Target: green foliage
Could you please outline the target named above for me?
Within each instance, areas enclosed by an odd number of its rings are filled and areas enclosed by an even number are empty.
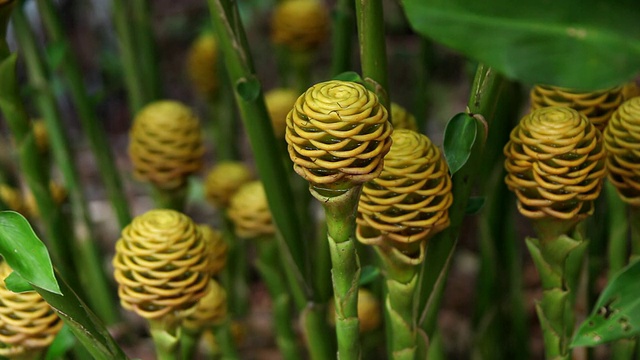
[[[466,0],[403,0],[405,12],[413,28],[419,33],[455,49],[472,58],[493,67],[510,78],[528,83],[541,83],[579,89],[599,89],[618,85],[629,80],[640,71],[640,29],[637,25],[640,9],[633,0],[608,1],[592,0],[572,0],[549,2],[534,0],[513,1],[503,0],[470,1]]]
[[[465,165],[469,158],[478,133],[478,125],[476,120],[470,115],[466,113],[459,113],[452,118],[447,125],[444,134],[444,143],[443,141],[444,154],[448,164],[450,173],[452,176]]]
[[[601,294],[590,315],[579,327],[571,344],[572,347],[581,346],[594,346],[620,339],[632,337],[640,334],[640,280],[640,261],[636,261],[620,271],[617,275],[613,277]]]
[[[49,347],[45,356],[45,360],[52,360],[61,359],[76,343],[75,338],[68,325],[64,325],[57,335],[55,339]]]
[[[377,267],[370,265],[366,265],[362,267],[359,281],[359,285],[362,286],[366,285],[378,279],[381,274],[380,269]]]
[[[52,263],[45,245],[39,240],[28,222],[23,216],[16,212],[10,211],[2,211],[0,217],[0,252],[11,268],[21,277],[30,283],[43,289],[56,294],[61,294],[59,286],[54,275]]]

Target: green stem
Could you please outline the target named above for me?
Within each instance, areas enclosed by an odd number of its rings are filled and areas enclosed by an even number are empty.
[[[237,127],[235,123],[235,109],[232,105],[233,101],[231,92],[225,90],[231,89],[225,76],[220,76],[220,82],[227,85],[212,98],[207,99],[210,117],[209,122],[210,133],[213,138],[215,146],[216,161],[237,160],[239,156],[237,149]]]
[[[151,336],[152,336],[156,351],[156,358],[159,360],[177,360],[181,359],[180,345],[181,331],[176,320],[170,316],[155,320],[149,320]]]
[[[386,43],[384,28],[382,0],[356,0],[355,4],[361,59],[362,75],[366,83],[370,85],[378,96],[380,102],[389,110],[390,102],[388,90]]]
[[[258,258],[256,266],[262,278],[266,284],[273,302],[273,308],[276,338],[277,343],[284,360],[292,360],[299,359],[301,355],[297,346],[296,336],[292,326],[292,315],[291,298],[283,280],[277,243],[274,238],[265,238],[263,239],[256,239],[256,244],[258,252]]]
[[[168,190],[159,188],[151,184],[152,194],[156,208],[171,209],[179,211],[183,211],[187,197],[188,183],[178,188]]]
[[[453,177],[452,182],[453,203],[449,210],[450,227],[432,238],[427,246],[426,257],[422,269],[419,307],[422,311],[418,322],[430,338],[436,329],[438,311],[442,298],[444,287],[466,211],[467,202],[481,163],[482,154],[484,149],[486,132],[482,121],[476,119],[478,132],[477,138],[473,145],[469,159],[465,164]],[[495,111],[501,89],[505,79],[491,68],[480,64],[478,68],[471,91],[471,96],[468,104],[469,112],[481,115],[487,124],[491,124]]]
[[[332,55],[331,76],[337,75],[343,72],[351,70],[351,56],[353,41],[354,4],[353,0],[338,0],[334,9],[332,18],[333,20],[332,44],[333,48]]]
[[[229,247],[227,255],[227,265],[224,271],[223,284],[227,292],[227,299],[232,315],[237,318],[241,318],[247,315],[250,306],[249,301],[248,272],[247,249],[246,240],[241,238],[236,237],[233,228],[234,225],[227,215],[225,210],[222,215],[223,233],[226,241]]]
[[[376,245],[376,250],[384,265],[387,290],[385,304],[386,318],[389,323],[388,336],[390,336],[390,352],[394,360],[409,360],[416,359],[418,348],[418,339],[422,330],[417,327],[417,309],[416,304],[420,264],[423,258],[413,258],[395,249]]]
[[[421,37],[420,42],[419,54],[416,58],[416,63],[415,78],[416,80],[414,92],[414,99],[412,108],[419,130],[424,132],[427,128],[427,115],[431,100],[428,93],[428,86],[432,71],[434,60],[434,46],[432,41]]]
[[[632,252],[632,258],[636,258],[640,256],[640,207],[636,206],[628,206],[629,216],[629,228],[631,236]]]
[[[159,64],[153,31],[152,22],[150,18],[150,5],[148,0],[134,0],[130,2],[131,6],[134,32],[134,41],[138,50],[139,62],[144,87],[144,91],[147,101],[151,101],[159,99],[161,95],[161,86],[158,65]]]
[[[223,324],[217,327],[215,331],[215,335],[222,352],[224,360],[236,360],[240,359],[238,352],[235,345],[234,339],[232,335],[231,328],[231,322],[228,318]]]
[[[605,181],[604,190],[608,207],[607,215],[608,221],[608,249],[609,279],[613,276],[627,264],[629,257],[627,231],[628,227],[627,220],[625,216],[625,212],[626,206],[619,196],[613,184],[609,181]]]
[[[180,335],[180,339],[181,359],[187,360],[193,359],[196,353],[199,341],[203,332],[193,331],[189,331],[183,328]]]
[[[118,321],[115,302],[111,296],[112,292],[109,287],[103,270],[100,265],[101,261],[95,246],[96,242],[87,202],[83,192],[67,138],[63,130],[63,124],[58,111],[55,99],[46,79],[44,65],[38,51],[34,35],[21,8],[18,8],[13,17],[19,43],[23,51],[27,65],[30,84],[39,91],[36,94],[36,104],[44,119],[52,146],[54,157],[61,170],[65,183],[70,193],[73,218],[77,226],[81,226],[88,237],[87,241],[70,246],[73,242],[66,241],[65,248],[59,250],[66,252],[65,256],[71,265],[81,263],[72,259],[74,249],[78,246],[82,256],[91,258],[84,258],[83,264],[92,268],[78,269],[80,279],[86,289],[93,289],[85,292],[91,304],[105,321],[111,324]],[[66,274],[71,280],[75,278],[74,274]],[[48,208],[40,207],[44,213]]]
[[[83,78],[75,56],[71,49],[69,42],[63,30],[60,19],[52,2],[45,0],[38,0],[39,11],[46,26],[51,39],[65,50],[64,59],[59,65],[66,76],[71,95],[77,108],[82,126],[90,142],[92,150],[97,161],[98,169],[103,180],[120,228],[123,228],[131,222],[131,216],[118,171],[115,165],[109,146],[108,139],[98,120],[97,116],[83,82]]]
[[[541,278],[543,291],[542,299],[536,304],[536,309],[543,332],[546,358],[556,360],[571,360],[571,351],[568,346],[572,336],[575,325],[575,312],[574,307],[577,294],[578,285],[585,258],[588,243],[577,230],[570,236],[565,233],[567,227],[559,221],[536,220],[535,226],[540,239],[528,238],[526,243]],[[538,231],[544,227],[544,232]]]
[[[311,271],[304,264],[308,264],[304,238],[302,234],[300,218],[295,207],[290,205],[295,203],[287,174],[281,162],[282,156],[278,147],[273,145],[276,141],[263,97],[260,83],[256,77],[246,38],[235,1],[229,0],[208,0],[211,16],[225,60],[227,70],[234,88],[234,93],[256,160],[257,169],[264,185],[273,218],[283,238],[282,247],[287,277],[297,308],[302,309],[306,306],[307,298],[314,298],[313,290],[307,286]]]
[[[133,36],[132,23],[127,11],[127,6],[128,2],[124,0],[113,0],[113,20],[116,31],[122,59],[122,65],[131,114],[136,114],[148,101],[144,92],[144,85],[143,74],[137,60],[137,54],[135,41]]]
[[[335,357],[335,344],[332,337],[326,336],[317,336],[317,334],[327,334],[330,330],[328,326],[326,306],[310,302],[306,308],[302,310],[300,317],[301,327],[310,356],[311,360],[321,360],[330,359]]]
[[[354,239],[355,227],[355,220],[359,198],[363,185],[358,185],[341,192],[310,187],[311,194],[321,202],[326,214],[327,232],[332,264],[332,279],[334,292],[336,329],[338,344],[338,358],[342,360],[361,359],[361,350],[359,334],[359,322],[357,308],[360,271],[360,266]]]
[[[308,52],[289,52],[289,58],[291,59],[292,69],[294,73],[294,82],[293,87],[297,92],[302,93],[306,90],[311,86],[311,62],[313,54]]]

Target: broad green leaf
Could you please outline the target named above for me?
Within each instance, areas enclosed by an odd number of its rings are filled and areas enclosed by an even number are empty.
[[[478,132],[477,125],[477,120],[467,113],[459,113],[452,118],[448,123],[445,130],[443,146],[444,150],[444,155],[448,164],[450,172],[452,176],[465,165],[470,156],[472,147],[476,140]]]
[[[28,222],[23,216],[16,212],[10,211],[0,212],[0,253],[4,258],[12,269],[28,282],[41,288],[56,294],[61,294],[59,287],[53,272],[53,267],[47,250],[45,246],[36,235]]]
[[[364,81],[360,75],[356,72],[351,71],[347,71],[339,74],[333,77],[333,80],[338,80],[355,82],[357,83],[364,84]]]
[[[636,2],[631,0],[604,1],[600,0],[570,0],[547,2],[536,0],[523,0],[519,1],[499,0],[472,1],[467,0],[403,0],[405,12],[412,27],[419,33],[456,50],[473,59],[491,66],[510,78],[531,84],[538,83],[588,90],[601,89],[621,84],[633,78],[640,70],[640,28],[637,24],[640,14],[640,8]]]
[[[26,280],[20,276],[17,272],[13,271],[8,277],[4,279],[5,284],[8,289],[13,292],[18,293],[26,292],[30,291],[34,291],[33,287]]]
[[[590,316],[581,324],[576,333],[571,344],[572,347],[581,346],[594,346],[620,339],[635,336],[640,333],[640,261],[636,261],[620,271],[607,285],[601,294]]]
[[[362,286],[370,283],[377,279],[380,274],[380,269],[374,266],[368,265],[367,265],[362,268],[360,277],[359,281],[359,285]]]
[[[239,79],[236,84],[236,89],[240,96],[244,101],[251,102],[256,100],[260,93],[261,85],[258,79],[254,76],[250,76]]]
[[[53,360],[62,359],[65,354],[75,345],[76,341],[75,337],[71,331],[68,325],[64,325],[58,333],[53,341],[47,350],[45,360]]]

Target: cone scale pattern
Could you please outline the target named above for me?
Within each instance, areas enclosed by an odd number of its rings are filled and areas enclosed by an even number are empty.
[[[448,167],[438,148],[426,136],[410,130],[396,130],[392,135],[393,145],[385,158],[384,169],[380,175],[364,185],[358,208],[358,241],[373,245],[379,234],[399,244],[407,244],[420,242],[445,228],[449,225],[448,211],[453,199],[451,192],[452,183],[448,173]]]
[[[265,95],[265,101],[275,134],[277,139],[284,139],[286,126],[286,121],[287,115],[294,105],[299,95],[300,94],[291,89],[283,88],[277,88],[267,92]]]
[[[273,43],[285,46],[294,51],[298,51],[303,52],[313,50],[323,43],[328,36],[329,32],[329,15],[325,7],[320,1],[314,0],[287,0],[280,3],[279,4],[273,14],[271,24],[271,38]]]
[[[581,92],[550,86],[536,85],[531,92],[531,108],[534,110],[544,107],[559,106],[569,107],[574,109],[587,117],[599,130],[603,131],[613,113],[624,100],[622,87],[618,87],[606,90],[590,92]]]
[[[257,181],[253,181],[242,186],[231,200],[230,206],[228,210],[228,215],[235,225],[235,231],[237,236],[250,239],[265,236],[270,236],[274,235],[276,231],[268,205],[265,191],[261,182]]]
[[[609,172],[608,177],[613,184],[624,201],[636,207],[640,206],[640,97],[636,97],[622,104],[612,117],[604,133],[604,139],[607,152],[607,167]]]
[[[155,320],[168,316],[173,316],[177,312],[190,308],[205,294],[210,276],[210,266],[208,261],[210,252],[202,235],[193,221],[185,215],[173,210],[153,210],[135,218],[122,232],[122,236],[116,244],[116,254],[113,261],[115,271],[114,276],[119,285],[119,294],[122,306],[126,309],[134,311],[144,318]]]
[[[210,327],[220,324],[225,318],[227,314],[227,300],[225,291],[215,280],[211,279],[209,282],[208,290],[205,296],[201,298],[189,313],[190,314],[183,319],[182,326],[186,329],[194,332],[198,332]]]
[[[505,159],[505,167],[508,173],[505,179],[507,186],[516,193],[518,200],[518,209],[525,216],[532,219],[554,218],[561,220],[580,220],[593,213],[593,202],[599,195],[605,173],[605,152],[600,133],[585,116],[572,109],[564,107],[549,107],[535,110],[524,117],[510,135],[510,140],[504,148]]]
[[[404,108],[396,103],[391,103],[391,115],[392,123],[394,130],[405,129],[414,131],[418,131],[417,123],[415,117]]]
[[[378,101],[377,96],[358,83],[342,81],[330,81],[314,85],[298,98],[294,107],[287,116],[286,138],[290,157],[294,163],[294,170],[301,176],[315,185],[342,183],[361,184],[375,177],[382,171],[383,158],[391,146],[390,135],[393,129],[387,120],[388,116],[387,111]]]
[[[247,182],[251,181],[252,177],[251,173],[247,166],[240,162],[227,161],[229,162],[221,162],[212,169],[207,176],[205,186],[205,195],[210,203],[219,208],[225,208],[229,206],[230,199],[241,186]]]
[[[198,227],[210,251],[209,258],[209,270],[212,276],[217,275],[225,266],[227,261],[228,245],[224,240],[222,234],[216,230],[207,225],[201,224]]]
[[[64,324],[58,316],[37,292],[15,293],[7,289],[4,280],[13,271],[4,261],[0,266],[0,303],[0,342],[5,346],[0,346],[0,355],[9,358],[21,357],[32,352],[38,352],[48,347]]]
[[[186,183],[187,177],[201,168],[204,149],[202,144],[200,124],[197,118],[190,109],[178,102],[172,101],[159,101],[146,106],[140,111],[134,121],[130,134],[129,154],[133,164],[135,176],[140,180],[150,182],[159,188],[168,190],[180,188]]]

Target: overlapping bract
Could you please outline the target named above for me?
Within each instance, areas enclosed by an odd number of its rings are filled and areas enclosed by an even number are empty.
[[[287,116],[286,138],[290,157],[294,163],[294,170],[301,176],[313,184],[331,184],[340,181],[346,181],[356,184],[363,183],[377,176],[383,168],[383,158],[391,146],[391,137],[392,128],[387,120],[388,116],[387,110],[378,101],[377,96],[358,83],[342,81],[329,81],[314,85],[298,98],[294,107]]]
[[[7,289],[4,280],[12,271],[6,262],[1,262],[0,269],[0,341],[4,346],[0,346],[0,355],[9,358],[20,358],[30,353],[39,351],[49,346],[62,326],[63,322],[38,293],[34,292],[15,293]]]
[[[169,190],[179,188],[185,184],[188,176],[201,168],[204,149],[202,142],[199,121],[189,108],[176,101],[159,101],[148,105],[139,112],[130,131],[129,155],[133,163],[135,176],[141,180],[150,182],[159,188]]]
[[[448,211],[453,199],[451,191],[452,184],[447,165],[438,148],[424,135],[408,130],[400,129],[392,134],[393,144],[385,159],[384,168],[380,176],[364,184],[359,204],[357,221],[358,227],[357,233],[359,241],[369,244],[375,239],[378,232],[388,239],[403,244],[417,243],[440,231],[449,225]],[[365,235],[371,232],[371,236]],[[371,229],[377,230],[372,233]]]
[[[261,182],[257,181],[253,181],[242,186],[232,197],[228,211],[228,215],[235,225],[235,232],[237,236],[245,238],[258,238],[264,236],[270,236],[274,235],[276,230],[273,223],[264,188]]]
[[[605,146],[607,150],[607,159],[606,163],[609,171],[608,175],[610,180],[615,186],[622,199],[626,202],[634,206],[640,206],[640,97],[636,97],[623,103],[613,115],[604,133]]]
[[[285,46],[294,51],[309,51],[315,49],[325,41],[329,33],[329,15],[327,9],[320,1],[314,0],[287,0],[278,4],[272,16],[271,25],[271,38],[273,43]]]
[[[197,38],[191,46],[187,55],[187,71],[189,79],[198,93],[206,97],[212,97],[218,89],[218,80],[216,71],[217,67],[218,53],[217,43],[213,34],[209,33],[205,33]]]
[[[557,106],[562,106],[569,107],[576,110],[587,117],[600,131],[604,130],[611,116],[618,106],[622,103],[624,99],[621,87],[598,91],[590,92],[582,92],[550,86],[536,85],[531,91],[531,108],[534,110],[544,107]]]
[[[418,131],[417,123],[414,115],[413,115],[397,103],[391,102],[391,119],[394,130],[405,129],[414,131]]]
[[[201,298],[187,316],[183,319],[182,326],[189,331],[199,332],[209,327],[217,325],[223,321],[227,314],[227,300],[225,291],[215,280],[211,279],[209,282],[208,290],[205,296]]]
[[[274,131],[274,133],[278,139],[283,139],[285,135],[286,123],[287,115],[294,105],[299,95],[296,91],[286,88],[278,88],[268,91],[265,95],[265,101]]]
[[[599,196],[605,171],[605,151],[602,141],[602,135],[585,116],[572,109],[564,107],[549,107],[536,110],[525,116],[511,133],[510,140],[504,148],[506,174],[505,181],[509,188],[516,193],[518,200],[518,209],[523,215],[532,219],[553,218],[564,220],[579,220],[593,213],[593,201]]]
[[[380,302],[374,293],[367,289],[362,287],[358,289],[358,302],[357,307],[358,311],[359,329],[361,333],[365,333],[377,329],[380,325],[382,321],[382,310]],[[328,317],[329,323],[333,326],[335,326],[335,301],[330,301],[327,312],[330,316]]]
[[[212,276],[218,274],[225,266],[227,261],[228,245],[224,240],[222,234],[218,231],[205,224],[199,224],[198,227],[209,250],[209,271]]]
[[[202,235],[192,220],[185,215],[176,211],[160,209],[150,211],[135,218],[122,232],[121,238],[116,242],[116,252],[113,263],[115,269],[114,276],[119,285],[119,294],[122,306],[126,309],[131,310],[148,319],[158,319],[168,315],[180,315],[178,312],[192,307],[206,293],[210,274],[209,256],[210,252]]]
[[[230,199],[240,187],[250,181],[252,178],[251,172],[247,166],[241,162],[231,161],[226,161],[218,164],[208,173],[205,184],[205,193],[207,200],[215,206],[221,208],[225,208],[229,206]]]

